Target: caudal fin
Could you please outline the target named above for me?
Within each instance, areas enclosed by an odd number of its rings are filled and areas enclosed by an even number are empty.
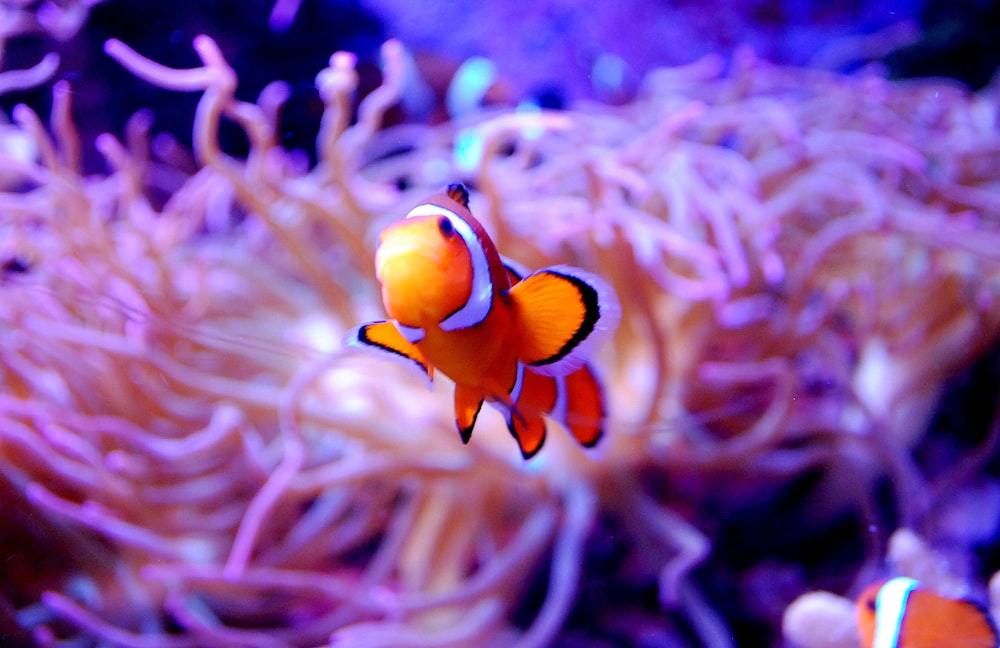
[[[557,382],[562,381],[565,394],[566,407],[560,420],[580,444],[586,447],[593,447],[600,439],[603,433],[603,425],[606,415],[603,388],[590,364],[586,364],[578,370],[562,378],[556,378]]]

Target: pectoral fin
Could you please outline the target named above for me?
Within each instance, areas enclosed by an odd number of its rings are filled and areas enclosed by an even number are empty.
[[[350,330],[345,337],[345,345],[376,351],[384,355],[403,361],[409,366],[419,368],[430,380],[433,376],[433,368],[416,346],[404,337],[393,321],[377,321],[364,324]]]
[[[584,271],[566,266],[555,266],[532,273],[514,285],[509,292],[516,313],[517,341],[516,352],[520,360],[540,374],[554,376],[566,375],[582,366],[591,352],[604,336],[613,332],[620,319],[620,307],[613,290],[600,278]]]

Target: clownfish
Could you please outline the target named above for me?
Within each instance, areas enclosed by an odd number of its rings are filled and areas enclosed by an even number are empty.
[[[862,646],[866,648],[996,648],[999,641],[997,632],[986,611],[972,600],[947,598],[920,586],[918,582],[906,577],[899,577],[868,586],[857,599],[856,615]]]
[[[601,386],[587,359],[596,346],[619,325],[621,307],[612,289],[597,276],[569,266],[553,266],[528,274],[512,262],[503,259],[482,225],[472,216],[468,204],[469,194],[462,184],[453,184],[443,193],[429,197],[381,233],[374,262],[385,309],[391,320],[366,323],[347,333],[346,344],[387,353],[412,363],[432,379],[435,368],[455,383],[454,400],[456,426],[463,443],[468,443],[484,400],[500,410],[525,459],[537,454],[546,437],[545,415],[563,424],[580,444],[589,448],[599,441],[606,412]]]

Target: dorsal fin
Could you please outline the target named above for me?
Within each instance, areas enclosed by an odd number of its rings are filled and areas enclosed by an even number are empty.
[[[447,186],[446,193],[447,196],[464,207],[468,208],[469,204],[469,195],[467,190],[462,183],[455,183]]]

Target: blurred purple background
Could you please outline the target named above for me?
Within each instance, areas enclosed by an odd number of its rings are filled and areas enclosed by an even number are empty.
[[[272,0],[215,0],[207,2],[148,2],[144,0],[111,0],[95,6],[86,29],[67,43],[48,42],[39,36],[14,40],[4,67],[27,67],[52,48],[63,55],[59,77],[70,80],[76,91],[76,113],[87,141],[104,130],[119,134],[127,118],[141,108],[155,107],[156,128],[172,131],[182,142],[189,142],[190,119],[197,97],[165,91],[137,81],[103,53],[103,41],[114,36],[165,65],[196,66],[190,40],[202,32],[216,39],[240,76],[240,96],[252,100],[266,83],[280,78],[290,83],[294,92],[283,118],[285,146],[311,151],[321,109],[313,79],[334,50],[356,51],[362,63],[362,89],[374,87],[378,80],[377,50],[385,38],[398,37],[410,49],[435,98],[440,101],[453,72],[470,56],[486,57],[496,66],[498,101],[515,102],[526,100],[557,108],[585,98],[616,103],[630,99],[643,75],[658,66],[687,64],[713,52],[726,56],[746,45],[763,58],[776,62],[847,70],[878,60],[893,76],[947,75],[979,88],[989,81],[1000,60],[1000,48],[995,37],[1000,29],[1000,8],[985,0],[900,0],[814,2],[762,0],[575,2],[568,0],[539,0],[529,3],[462,1],[411,2],[402,0],[303,0],[291,23],[274,30],[268,19],[275,4]],[[46,113],[50,102],[47,87],[0,97],[4,110],[24,101]],[[423,121],[434,116],[427,107],[398,117]],[[235,128],[226,146],[238,154],[242,146]],[[89,146],[86,157],[90,167],[101,164]]]

